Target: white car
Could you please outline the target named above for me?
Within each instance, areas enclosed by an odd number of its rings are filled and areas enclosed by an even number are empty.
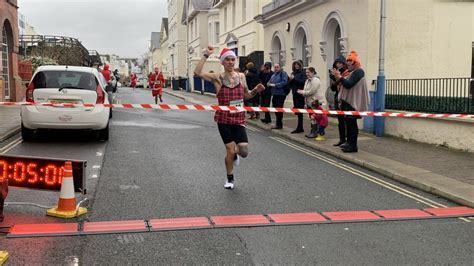
[[[108,95],[105,90],[106,86],[100,78],[97,69],[88,67],[66,66],[42,66],[37,68],[30,82],[27,86],[26,97],[26,102],[43,103],[63,103],[86,104],[99,104],[92,107],[86,107],[82,106],[74,107],[59,107],[35,105],[25,105],[21,106],[21,119],[22,139],[29,140],[33,138],[36,130],[43,129],[75,129],[94,130],[98,132],[98,138],[101,140],[108,140],[109,136],[109,121],[111,113],[111,109],[100,104],[109,104]]]

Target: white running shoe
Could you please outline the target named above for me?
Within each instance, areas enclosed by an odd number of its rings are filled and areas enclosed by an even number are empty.
[[[234,189],[234,184],[232,180],[232,182],[226,181],[225,185],[224,183],[224,188],[227,189]]]
[[[233,161],[234,165],[234,166],[238,166],[240,163],[240,157],[237,153],[234,158],[234,163]]]

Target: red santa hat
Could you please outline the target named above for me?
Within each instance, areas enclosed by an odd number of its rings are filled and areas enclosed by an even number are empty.
[[[232,49],[228,48],[223,48],[223,49],[220,54],[220,60],[221,64],[223,64],[225,59],[229,57],[237,58],[236,57],[236,55]]]

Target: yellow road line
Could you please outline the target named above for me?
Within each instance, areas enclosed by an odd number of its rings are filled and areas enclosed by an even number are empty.
[[[302,147],[296,145],[284,139],[276,137],[270,137],[270,138],[283,144],[291,147],[302,152],[339,168],[345,170],[363,178],[405,196],[420,202],[428,206],[435,208],[443,207],[443,208],[447,207],[447,206],[429,199],[417,194],[375,177],[351,167],[320,155]],[[469,220],[464,218],[461,218],[463,221],[470,222]]]
[[[3,265],[8,258],[9,257],[9,253],[5,251],[0,251],[0,266]]]

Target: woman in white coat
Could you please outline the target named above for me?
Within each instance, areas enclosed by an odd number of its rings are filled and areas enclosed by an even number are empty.
[[[324,96],[321,87],[321,83],[320,79],[316,75],[316,71],[314,67],[309,67],[306,71],[307,81],[306,79],[305,85],[303,90],[299,90],[296,92],[305,97],[306,108],[311,108],[311,104],[314,100],[318,100],[319,104],[323,106]],[[309,134],[304,136],[312,138],[316,137],[317,126],[311,124],[311,130]]]

